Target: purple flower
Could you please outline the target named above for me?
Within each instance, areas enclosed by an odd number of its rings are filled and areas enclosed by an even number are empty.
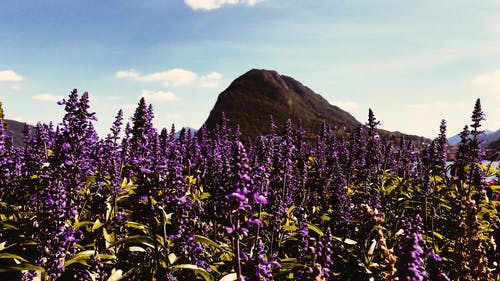
[[[423,249],[425,246],[425,241],[422,237],[423,231],[422,226],[422,220],[418,214],[414,219],[405,221],[403,225],[404,233],[401,239],[401,242],[398,247],[398,252],[395,254],[399,257],[396,262],[396,274],[401,280],[416,281],[423,281],[427,275],[424,262],[425,256]]]

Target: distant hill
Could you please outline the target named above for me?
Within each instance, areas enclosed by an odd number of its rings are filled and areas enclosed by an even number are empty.
[[[488,149],[500,151],[500,138],[495,141],[491,142],[487,147]]]
[[[490,143],[486,148],[486,153],[487,158],[494,160],[500,160],[500,138]]]
[[[190,127],[184,127],[179,130],[175,132],[175,137],[178,139],[184,129],[185,133],[186,132],[190,131],[193,136],[196,135],[197,131],[198,130]]]
[[[488,147],[491,143],[500,140],[500,129],[496,131],[485,130],[484,134],[478,138],[482,141],[481,146],[484,148]],[[447,139],[450,145],[457,146],[460,142],[460,138],[459,134],[457,134]]]
[[[14,120],[5,119],[5,121],[7,125],[7,131],[11,132],[13,135],[14,141],[14,145],[17,146],[22,146],[24,145],[23,136],[23,132],[25,124],[26,123],[16,121]]]
[[[484,149],[485,153],[485,158],[490,159],[497,157],[500,153],[500,130],[495,131],[485,130],[484,134],[478,138],[482,141],[480,145]],[[460,142],[460,137],[458,133],[448,139],[448,144],[454,146],[458,146]]]
[[[330,105],[324,98],[291,77],[280,75],[275,71],[252,69],[232,82],[230,86],[220,94],[205,124],[209,130],[214,129],[216,124],[220,123],[223,111],[228,118],[232,127],[238,123],[243,135],[253,138],[269,131],[269,120],[271,115],[278,126],[282,126],[290,118],[295,125],[301,120],[302,126],[307,132],[318,132],[323,122],[327,123],[337,130],[351,130],[360,124],[352,115],[336,106]]]
[[[223,112],[229,120],[229,126],[234,127],[238,123],[243,137],[249,137],[253,139],[258,136],[268,132],[270,116],[272,116],[278,128],[282,128],[289,118],[296,125],[300,122],[302,127],[311,137],[321,129],[323,123],[330,125],[338,133],[350,133],[361,124],[348,112],[330,103],[320,95],[293,78],[279,74],[275,71],[257,69],[253,69],[234,80],[227,89],[220,94],[205,124],[209,130],[215,129],[216,124],[220,123]],[[398,133],[392,133],[381,130],[381,135],[396,138],[404,134]],[[424,138],[416,136],[406,136],[419,142],[426,140]]]

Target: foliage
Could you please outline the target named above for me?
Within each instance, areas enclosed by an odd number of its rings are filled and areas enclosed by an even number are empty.
[[[480,122],[484,118],[478,101],[475,107],[470,131],[465,129],[456,162],[446,163],[446,124],[442,121],[439,136],[430,144],[418,150],[414,144],[404,139],[395,144],[379,136],[373,111],[369,110],[369,120],[349,136],[337,136],[326,124],[313,141],[306,141],[305,132],[288,121],[280,134],[272,121],[268,133],[247,144],[241,143],[239,131],[230,129],[225,118],[210,133],[204,128],[195,136],[185,130],[176,138],[174,129],[157,131],[152,124],[153,108],[142,98],[130,122],[123,126],[122,111],[118,113],[109,134],[101,140],[94,131],[95,116],[89,110],[88,93],[79,96],[75,89],[61,104],[67,113],[55,129],[51,124],[41,124],[25,131],[25,147],[15,147],[9,135],[0,132],[0,280],[336,280],[499,280],[499,252],[497,247],[500,240],[498,167],[482,164],[478,139]]]

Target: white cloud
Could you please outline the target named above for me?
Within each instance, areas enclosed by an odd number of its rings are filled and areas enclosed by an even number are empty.
[[[184,0],[184,3],[188,6],[194,10],[210,10],[217,9],[224,5],[246,4],[249,6],[252,6],[258,3],[264,1],[262,0]]]
[[[11,88],[9,89],[16,91],[20,90],[24,87],[21,85],[13,85],[9,87]]]
[[[468,102],[459,100],[451,102],[447,101],[441,101],[437,100],[439,101],[434,101],[426,103],[411,104],[407,106],[408,109],[413,110],[436,110],[438,109],[443,110],[447,110],[468,109],[472,103]]]
[[[132,69],[130,70],[126,70],[118,71],[116,74],[116,78],[120,79],[127,78],[137,78],[139,77],[139,73],[136,71]]]
[[[172,114],[167,114],[166,117],[167,119],[172,120],[180,120],[184,117],[180,114],[176,114],[174,113]]]
[[[121,108],[124,110],[132,110],[137,109],[135,108],[139,105],[135,104],[123,104]]]
[[[175,95],[175,94],[171,92],[155,91],[146,90],[142,90],[141,93],[141,97],[143,97],[150,102],[156,101],[161,102],[168,102],[177,101],[181,99]]]
[[[208,74],[201,77],[200,80],[200,87],[209,88],[213,88],[217,87],[220,80],[221,80],[222,76],[220,73],[214,72],[212,72]]]
[[[142,75],[138,72],[134,70],[124,70],[116,72],[116,78],[120,79],[129,78],[137,81],[148,82],[160,82],[167,86],[174,85],[172,86],[177,86],[189,84],[195,81],[198,77],[196,73],[186,70],[178,68],[175,68],[170,70]]]
[[[475,77],[471,80],[472,85],[482,87],[486,89],[490,92],[495,96],[499,98],[500,98],[500,68],[493,73],[479,75]]]
[[[330,103],[339,107],[344,110],[348,111],[352,110],[356,110],[360,107],[359,106],[356,102],[352,101],[348,101],[332,100]]]
[[[222,77],[221,73],[214,72],[201,76],[191,71],[179,68],[174,68],[174,69],[146,74],[142,74],[132,69],[130,70],[122,70],[117,72],[115,76],[119,79],[123,79],[128,78],[136,81],[147,82],[159,82],[166,86],[199,85],[197,86],[208,88],[212,88],[218,86],[218,82]]]
[[[432,109],[445,108],[450,106],[450,103],[446,101],[432,101],[434,102],[417,104],[408,105],[408,109],[417,110],[427,110]]]
[[[22,81],[23,79],[23,77],[11,70],[3,70],[5,71],[0,71],[0,82],[15,82]]]
[[[249,6],[252,6],[260,2],[265,1],[263,0],[248,0],[247,3]]]
[[[161,82],[167,86],[174,85],[172,86],[177,86],[189,84],[195,81],[198,77],[196,73],[186,70],[178,68],[176,68],[166,71],[153,73],[138,77],[137,80],[141,81],[150,82]]]
[[[110,101],[114,101],[123,99],[123,96],[108,96],[106,99]]]
[[[57,102],[63,99],[65,97],[61,96],[55,95],[48,93],[40,93],[42,94],[38,94],[32,97],[33,99],[38,100],[44,101]]]

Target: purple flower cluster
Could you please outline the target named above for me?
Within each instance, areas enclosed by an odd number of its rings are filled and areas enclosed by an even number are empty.
[[[423,232],[423,226],[421,218],[417,215],[414,219],[405,221],[402,226],[404,233],[401,238],[401,242],[396,253],[398,257],[396,264],[397,273],[396,274],[399,278],[399,280],[418,281],[423,281],[427,277],[427,273],[425,269],[425,260],[424,262],[425,255],[424,250],[426,246],[425,240],[422,238]]]
[[[379,123],[371,109],[368,114],[368,121],[349,134],[337,134],[337,129],[324,124],[315,139],[289,120],[282,128],[271,119],[268,133],[254,140],[243,139],[238,127],[231,127],[226,116],[212,132],[203,127],[195,134],[183,128],[178,135],[175,128],[157,130],[153,125],[153,107],[142,98],[129,121],[119,111],[108,135],[101,140],[94,130],[95,116],[89,109],[89,96],[73,90],[67,99],[60,102],[66,113],[59,125],[39,124],[25,129],[25,147],[16,147],[0,121],[0,280],[115,280],[120,278],[134,280],[211,280],[234,276],[239,280],[394,280],[450,280],[462,276],[468,280],[487,280],[498,273],[498,210],[493,192],[496,186],[484,184],[486,169],[481,167],[480,122],[484,119],[479,100],[474,109],[471,126],[464,130],[456,161],[450,166],[447,161],[446,123],[442,120],[439,136],[431,142],[423,143],[403,137],[399,138],[377,129]]]

